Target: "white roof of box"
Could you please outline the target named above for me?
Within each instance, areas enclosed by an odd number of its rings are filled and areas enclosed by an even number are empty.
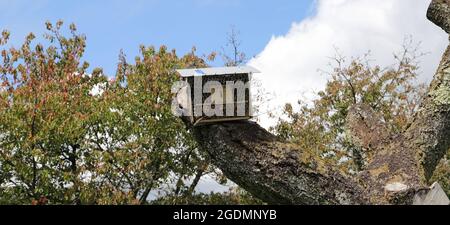
[[[185,69],[181,69],[176,71],[183,77],[205,76],[220,75],[241,74],[256,73],[260,73],[260,71],[250,66],[240,66],[236,67],[217,67],[207,68]]]

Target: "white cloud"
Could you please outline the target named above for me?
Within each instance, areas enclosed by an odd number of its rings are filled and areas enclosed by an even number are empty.
[[[272,38],[263,51],[248,63],[264,72],[259,76],[263,85],[269,92],[275,93],[275,100],[269,104],[279,106],[287,102],[295,102],[302,97],[312,98],[312,93],[324,88],[327,78],[319,73],[317,69],[328,69],[329,57],[335,55],[335,46],[344,56],[360,56],[370,50],[373,58],[378,65],[386,66],[392,64],[393,60],[392,53],[400,50],[405,37],[411,35],[415,41],[422,42],[422,50],[430,53],[421,59],[422,75],[418,78],[423,81],[430,81],[436,69],[442,54],[448,42],[448,36],[441,30],[426,19],[426,13],[430,0],[317,0],[316,5],[316,14],[298,23],[294,23],[286,35]],[[265,116],[261,118],[263,126],[268,127],[274,123]]]
[[[89,94],[92,96],[101,96],[103,94],[106,87],[106,83],[101,83],[94,85],[92,89],[90,90]]]

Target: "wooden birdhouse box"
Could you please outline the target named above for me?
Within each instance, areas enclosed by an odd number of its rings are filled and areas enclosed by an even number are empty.
[[[252,118],[251,85],[252,75],[260,72],[254,68],[247,66],[239,67],[202,68],[194,69],[187,69],[177,70],[181,77],[182,84],[177,94],[177,101],[179,109],[182,111],[183,117],[187,118],[194,126],[211,123],[214,123],[226,121],[245,120]]]

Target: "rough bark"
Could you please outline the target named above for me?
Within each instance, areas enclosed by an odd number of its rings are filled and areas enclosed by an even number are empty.
[[[355,178],[345,177],[326,165],[320,158],[316,158],[306,150],[292,144],[281,142],[274,136],[256,124],[248,121],[223,123],[204,126],[194,128],[194,132],[200,147],[210,155],[212,162],[222,170],[226,176],[248,191],[266,202],[274,204],[411,204],[416,193],[426,191],[428,186],[427,182],[439,161],[450,147],[450,46],[444,55],[427,95],[409,127],[401,134],[388,138],[382,137],[383,145],[378,145],[375,137],[366,141],[361,145],[375,144],[373,158],[365,171]],[[450,29],[450,0],[433,0],[429,8],[427,16],[431,21],[449,33]]]
[[[278,141],[277,138],[255,123],[247,121],[209,125],[195,128],[195,135],[202,148],[210,154],[213,163],[221,169],[227,177],[259,198],[271,204],[361,204],[365,202],[362,188],[354,181],[334,171],[319,159],[294,145]]]
[[[438,27],[442,28],[445,32],[449,34],[450,32],[450,16],[449,18],[450,12],[450,0],[433,0],[431,3],[429,8],[427,12],[427,17],[431,22],[435,23]]]
[[[381,115],[373,110],[370,106],[363,104],[358,104],[351,107],[346,118],[347,123],[346,126],[347,130],[348,130],[354,144],[366,151],[370,151],[376,149],[385,144],[386,140],[390,137],[390,133]]]

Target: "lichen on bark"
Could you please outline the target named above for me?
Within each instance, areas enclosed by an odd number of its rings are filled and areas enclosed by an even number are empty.
[[[450,105],[450,87],[446,86],[443,86],[438,89],[432,92],[434,103],[439,106],[444,105]]]
[[[432,0],[432,1],[429,8],[427,12],[427,15],[428,19],[434,23],[448,33],[450,33],[450,16],[449,18],[450,12],[450,0]]]

